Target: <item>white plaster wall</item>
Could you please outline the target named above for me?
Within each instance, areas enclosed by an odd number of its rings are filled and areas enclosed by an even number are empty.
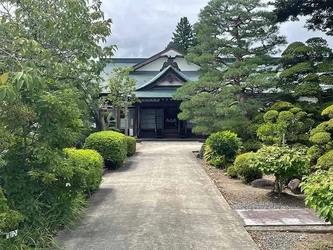
[[[158,83],[157,86],[182,86],[183,82],[178,81],[174,81],[170,83],[171,82],[165,81]]]
[[[180,56],[184,56],[182,54],[172,49],[169,50],[163,54],[161,55],[167,55],[168,56],[175,57],[176,55]]]
[[[167,61],[167,58],[166,57],[162,57],[136,70],[137,71],[160,71],[161,67],[162,69],[163,63]]]
[[[178,64],[178,66],[181,70],[182,71],[197,71],[201,68],[199,66],[195,64],[191,64],[186,61],[185,58],[176,57],[174,61]]]

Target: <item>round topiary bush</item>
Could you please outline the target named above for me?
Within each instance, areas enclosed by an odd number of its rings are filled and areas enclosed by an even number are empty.
[[[262,178],[263,174],[261,170],[255,168],[250,165],[251,160],[255,155],[256,154],[252,152],[248,152],[237,156],[234,162],[234,166],[237,173],[237,175],[241,177],[245,183],[250,183],[254,180]]]
[[[113,131],[100,131],[102,132],[97,132],[90,135],[86,138],[83,148],[96,150],[103,158],[105,162],[105,166],[109,169],[118,168],[122,166],[126,158],[127,152],[127,147],[126,136],[120,133]]]
[[[136,150],[136,139],[132,137],[128,136],[126,136],[127,150],[127,156],[131,156],[135,154]]]
[[[72,167],[73,171],[73,176],[71,182],[71,186],[78,188],[76,189],[81,189],[84,194],[88,195],[92,192],[98,189],[102,179],[103,162],[103,158],[99,153],[94,150],[86,149],[80,149],[78,150],[73,148],[69,148],[64,150],[68,157],[68,164]]]
[[[320,157],[318,158],[316,168],[321,168],[319,169],[327,170],[331,168],[333,168],[333,150],[332,150],[330,151],[329,151]]]
[[[206,141],[206,146],[208,146],[212,151],[214,155],[221,156],[225,156],[226,161],[232,161],[235,157],[240,146],[241,146],[241,141],[239,137],[238,139],[237,134],[236,134],[230,131],[222,131],[224,132],[219,132],[211,134]]]
[[[265,122],[275,122],[279,114],[279,112],[275,110],[270,110],[266,112],[263,117]]]

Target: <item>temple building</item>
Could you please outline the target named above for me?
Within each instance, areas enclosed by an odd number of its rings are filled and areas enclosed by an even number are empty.
[[[180,101],[173,100],[172,97],[178,88],[187,82],[196,81],[201,74],[197,71],[201,68],[195,64],[191,64],[186,61],[183,54],[175,47],[171,42],[166,49],[148,58],[113,58],[111,63],[103,70],[107,73],[111,73],[113,68],[122,67],[132,67],[133,71],[130,73],[130,77],[136,80],[136,97],[141,101],[129,107],[128,128],[128,134],[138,138],[186,138],[193,137],[191,130],[193,124],[186,121],[179,120],[177,116],[179,112]],[[121,130],[125,130],[125,120],[121,116],[118,123]]]

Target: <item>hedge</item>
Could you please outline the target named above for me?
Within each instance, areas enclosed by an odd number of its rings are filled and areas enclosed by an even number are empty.
[[[104,160],[105,164],[108,168],[118,168],[122,166],[126,158],[127,152],[127,147],[126,136],[120,133],[113,131],[102,131],[100,132],[93,133],[86,138],[84,145],[84,149],[91,149],[95,150],[100,153]]]
[[[72,186],[78,186],[74,188],[81,190],[85,194],[89,194],[94,191],[98,189],[102,179],[103,159],[101,155],[97,152],[93,150],[87,149],[78,149],[71,148],[69,149],[65,149],[65,151],[68,156],[68,164],[72,167],[73,171]]]
[[[135,138],[128,136],[126,136],[127,148],[127,156],[131,156],[135,154],[134,153],[136,152],[136,142]]]

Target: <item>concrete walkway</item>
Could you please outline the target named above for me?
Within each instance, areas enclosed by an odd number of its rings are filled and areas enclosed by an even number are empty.
[[[200,149],[201,144],[196,142],[143,142],[143,146],[135,156],[130,158],[124,168],[116,172],[106,174],[100,190],[90,199],[90,205],[81,224],[74,231],[64,230],[57,238],[62,249],[71,250],[135,250],[184,250],[188,249],[207,250],[219,249],[238,250],[253,250],[258,248],[244,228],[238,216],[229,206],[216,187],[199,164],[192,152]]]

